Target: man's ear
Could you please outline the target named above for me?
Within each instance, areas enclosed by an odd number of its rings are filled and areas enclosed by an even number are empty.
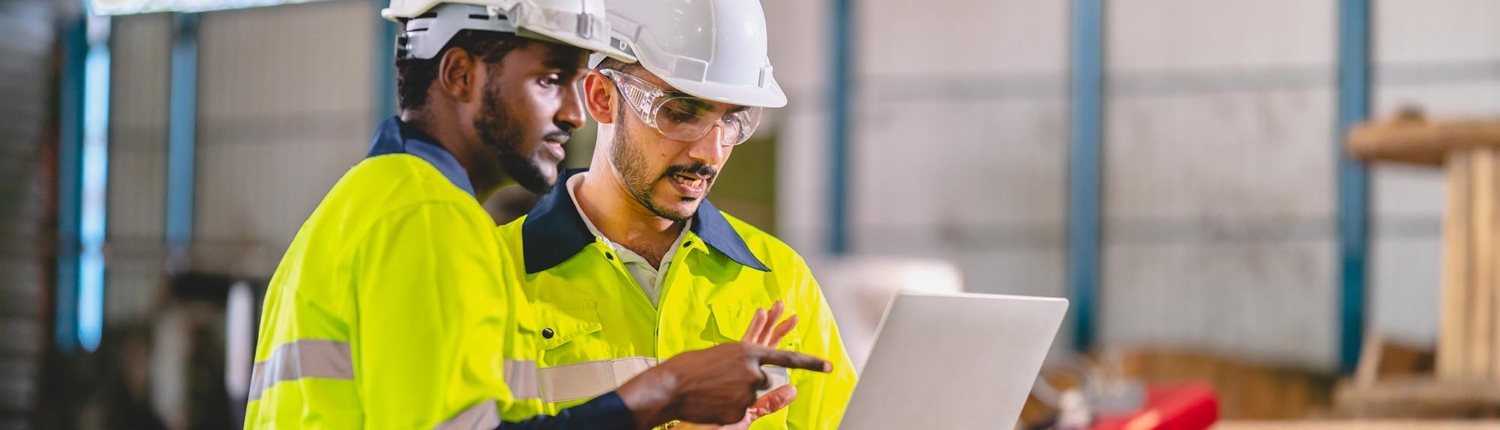
[[[438,92],[458,101],[467,101],[474,95],[477,84],[478,70],[476,58],[464,49],[455,47],[446,50],[440,59],[436,81]]]
[[[614,99],[619,96],[611,80],[598,71],[592,71],[584,78],[584,98],[587,109],[596,122],[603,124],[612,124],[616,116]]]

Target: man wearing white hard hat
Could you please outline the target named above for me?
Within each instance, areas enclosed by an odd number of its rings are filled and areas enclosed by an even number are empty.
[[[501,187],[515,183],[543,193],[555,183],[562,142],[585,121],[575,85],[587,72],[587,55],[596,51],[629,62],[632,56],[611,47],[602,0],[395,0],[382,15],[402,23],[405,30],[397,42],[397,89],[402,113],[380,124],[367,157],[344,175],[302,226],[270,282],[263,313],[246,416],[246,428],[645,429],[685,415],[707,420],[740,413],[754,401],[753,388],[769,383],[757,366],[773,364],[821,370],[829,365],[814,357],[743,343],[687,353],[576,409],[543,416],[535,360],[537,333],[529,306],[507,267],[516,263],[494,238],[494,222],[479,204]]]
[[[786,98],[774,78],[768,58],[764,14],[757,0],[608,0],[610,23],[620,43],[639,63],[604,58],[584,80],[584,101],[600,127],[590,169],[561,173],[558,185],[525,217],[499,229],[511,253],[525,260],[515,275],[536,309],[541,336],[538,373],[548,413],[562,411],[614,390],[628,377],[684,352],[737,341],[767,344],[830,359],[834,370],[827,374],[767,367],[775,386],[729,428],[778,429],[836,429],[857,380],[825,298],[804,260],[782,241],[715,208],[705,197],[735,148],[752,136],[765,109],[785,106]],[[766,331],[745,333],[747,323],[762,323]],[[793,316],[776,325],[784,311]]]

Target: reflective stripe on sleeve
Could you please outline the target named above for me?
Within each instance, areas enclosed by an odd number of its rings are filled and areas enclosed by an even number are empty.
[[[434,430],[488,430],[498,428],[501,423],[497,408],[496,400],[491,399],[462,411],[451,419],[434,427]]]
[[[347,342],[308,339],[283,344],[274,349],[268,359],[254,364],[248,397],[250,401],[258,400],[264,392],[278,383],[310,378],[352,380],[354,376],[350,346]]]

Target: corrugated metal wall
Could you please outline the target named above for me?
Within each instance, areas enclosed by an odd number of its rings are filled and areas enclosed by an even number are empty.
[[[967,2],[962,13],[917,2],[891,1],[866,2],[860,18],[853,161],[851,249],[863,252],[952,259],[965,270],[965,282],[970,291],[1064,296],[1064,230],[1066,213],[1068,24],[1068,2],[1014,1]]]
[[[267,8],[205,13],[200,21],[196,186],[194,200],[195,219],[192,271],[267,278],[304,219],[343,172],[361,159],[373,130],[375,94],[373,62],[378,11],[373,2],[346,0]],[[110,223],[109,318],[127,318],[152,309],[163,283],[167,128],[173,21],[169,14],[117,18],[114,40],[112,159],[110,171]]]
[[[1332,111],[1334,9],[1332,1],[1210,2],[1156,0],[1108,4],[1106,20],[1105,237],[1100,333],[1103,346],[1176,346],[1208,349],[1275,361],[1327,366],[1335,360]],[[851,200],[855,253],[949,259],[961,264],[970,291],[1064,296],[1067,142],[1068,2],[950,0],[940,4],[881,1],[859,3]],[[773,63],[793,102],[783,113],[781,237],[814,259],[826,249],[827,113],[827,48],[828,26],[824,4],[767,0]]]
[[[268,278],[301,222],[343,171],[357,162],[366,147],[373,117],[373,30],[377,11],[371,2],[353,0],[271,8],[207,13],[200,22],[196,223],[192,271]],[[117,17],[113,24],[108,228],[105,315],[110,324],[146,320],[161,308],[166,292],[165,210],[171,55],[174,23],[170,13]]]
[[[1144,0],[1106,4],[1106,120],[1104,142],[1104,247],[1099,330],[1101,345],[1191,349],[1327,370],[1337,365],[1338,289],[1334,154],[1336,2],[1329,0],[1218,1]],[[965,268],[968,287],[977,291],[1065,296],[1062,242],[1066,191],[1068,2],[950,0],[934,3],[859,1],[851,201],[853,249],[859,254],[950,258]],[[1387,1],[1375,2],[1376,115],[1389,114],[1405,102],[1418,102],[1434,114],[1500,114],[1500,43],[1500,31],[1490,23],[1500,5],[1485,0]],[[828,157],[828,6],[822,3],[766,0],[773,64],[792,101],[778,116],[782,134],[779,235],[814,259],[826,249]],[[1378,166],[1372,176],[1372,328],[1404,338],[1430,342],[1435,336],[1441,182],[1436,172]]]
[[[967,284],[973,291],[1064,296],[1064,241],[1067,148],[1066,95],[1069,8],[1067,2],[993,1],[948,2],[947,6],[887,0],[858,2],[856,75],[850,179],[851,249],[856,253],[951,259],[965,268]],[[779,236],[804,253],[815,257],[826,249],[828,158],[827,109],[828,61],[826,41],[829,35],[826,5],[818,2],[764,1],[771,35],[771,56],[781,82],[789,91],[790,105],[779,113],[782,124]]]
[[[826,248],[826,187],[828,159],[828,107],[825,99],[830,61],[827,2],[813,2],[790,0],[763,0],[762,5],[766,15],[768,30],[769,54],[776,78],[788,96],[788,106],[768,111],[778,135],[777,230],[778,237],[804,254],[817,254]]]
[[[1334,319],[1332,130],[1333,2],[1284,1],[1265,3],[1150,1],[1109,4],[1106,34],[1108,84],[1105,138],[1105,260],[1100,329],[1103,345],[1190,346],[1323,367],[1333,362]],[[943,6],[879,1],[860,3],[852,190],[853,247],[856,253],[951,259],[964,268],[968,289],[985,292],[1064,296],[1063,226],[1066,214],[1068,18],[1067,2],[949,1]],[[827,37],[823,5],[767,2],[773,61],[793,92],[785,123],[781,236],[808,254],[823,250],[826,170],[826,47],[802,42]]]
[[[173,24],[172,16],[167,14],[116,17],[112,26],[111,57],[111,116],[107,222],[108,235],[105,306],[105,317],[111,323],[142,320],[154,313],[164,292],[165,268],[164,217],[170,59]]]
[[[1104,243],[1099,332],[1103,346],[1152,346],[1226,353],[1248,359],[1329,368],[1336,363],[1337,297],[1333,122],[1334,117],[1335,1],[1280,0],[1253,2],[1207,2],[1184,0],[1110,2],[1106,9],[1106,57],[1107,83],[1104,149]]]
[[[47,189],[41,148],[56,136],[45,130],[51,117],[49,98],[54,96],[49,84],[53,54],[54,29],[50,24],[54,18],[52,5],[41,1],[15,1],[0,4],[0,57],[4,58],[0,72],[0,110],[0,159],[0,190],[0,429],[29,429],[28,420],[38,402],[42,358],[45,353],[46,303],[44,265],[52,248],[44,245],[54,241],[46,232]]]
[[[373,62],[377,10],[373,1],[343,1],[214,13],[203,16],[200,36],[199,131],[193,262],[195,270],[232,274],[269,276],[297,230],[338,178],[361,159],[373,132],[374,105]]]
[[[1333,1],[1204,2],[1184,0],[1143,0],[1109,4],[1106,29],[1105,238],[1100,335],[1105,346],[1144,345],[1204,348],[1272,361],[1331,368],[1336,358],[1333,99],[1336,8]],[[963,266],[971,290],[1065,296],[1063,247],[1067,155],[1068,3],[1060,2],[948,0],[939,5],[877,0],[859,3],[851,201],[852,245],[856,253],[949,258]],[[269,274],[302,221],[342,172],[361,158],[373,125],[376,7],[370,1],[343,1],[207,14],[202,18],[194,268],[246,276]],[[1486,19],[1500,12],[1487,0],[1387,1],[1376,3],[1376,114],[1388,113],[1405,101],[1420,102],[1433,113],[1500,113],[1500,45],[1476,42],[1500,39]],[[111,194],[111,297],[151,288],[160,257],[125,258],[117,254],[138,237],[160,244],[167,57],[171,20],[149,16],[117,20]],[[765,0],[773,62],[792,102],[776,114],[779,134],[778,234],[815,259],[826,239],[828,12],[825,2]],[[1418,339],[1431,339],[1436,312],[1438,177],[1431,172],[1379,167],[1374,170],[1373,304],[1376,328]],[[137,309],[147,306],[119,302],[111,309]]]

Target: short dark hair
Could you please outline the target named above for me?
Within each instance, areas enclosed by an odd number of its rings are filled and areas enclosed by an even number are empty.
[[[640,71],[645,70],[639,63],[627,63],[611,57],[607,57],[594,68],[597,70],[604,70],[606,69],[618,71],[633,75]]]
[[[463,49],[487,64],[493,65],[498,64],[508,54],[514,50],[528,46],[535,41],[519,37],[512,33],[474,30],[462,30],[450,39],[448,43],[431,59],[403,59],[399,58],[395,60],[397,94],[399,107],[403,109],[417,108],[425,105],[429,88],[436,79],[441,58],[450,49],[458,48]]]

